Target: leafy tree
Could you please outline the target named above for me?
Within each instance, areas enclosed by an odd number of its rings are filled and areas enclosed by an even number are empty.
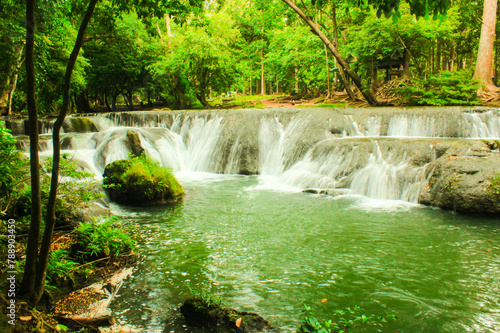
[[[99,31],[95,31],[95,37],[84,48],[89,54],[89,61],[90,65],[87,71],[88,82],[87,86],[91,94],[98,97],[110,110],[116,110],[116,101],[119,95],[123,96],[129,110],[133,110],[133,96],[136,91],[144,86],[147,75],[146,66],[152,61],[151,59],[154,54],[154,42],[144,26],[135,13],[131,12],[123,15],[114,22],[112,27],[105,27],[109,31],[104,31],[101,37]],[[87,108],[87,102],[82,100],[85,96],[79,99],[84,112]],[[109,101],[111,99],[111,108]]]
[[[0,58],[0,106],[4,105],[6,109],[5,115],[10,115],[12,110],[12,98],[17,84],[19,72],[23,62],[24,40],[22,24],[24,18],[22,14],[24,10],[24,2],[8,0],[0,0],[0,6],[3,10],[4,15],[0,19],[0,54],[3,54]]]

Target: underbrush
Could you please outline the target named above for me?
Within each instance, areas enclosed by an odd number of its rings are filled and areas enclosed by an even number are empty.
[[[442,71],[438,74],[434,74],[422,79],[413,79],[396,90],[401,99],[404,104],[411,105],[451,106],[475,105],[480,104],[477,94],[477,90],[481,87],[477,80],[471,79],[472,75],[469,71],[449,72]]]

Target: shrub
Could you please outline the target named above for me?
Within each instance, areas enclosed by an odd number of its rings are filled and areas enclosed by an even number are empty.
[[[0,202],[0,215],[3,215],[9,206],[10,205],[14,189],[19,190],[18,184],[23,183],[22,176],[24,164],[26,166],[26,159],[16,150],[15,145],[16,140],[12,135],[10,130],[3,127],[3,122],[0,122]]]
[[[54,284],[58,284],[66,280],[71,280],[73,283],[74,281],[73,275],[71,273],[79,264],[73,261],[68,259],[69,252],[66,250],[60,249],[51,252],[49,258],[47,269],[47,283]]]
[[[466,71],[461,71],[457,72],[441,72],[438,74],[429,76],[427,79],[416,79],[397,90],[397,92],[405,104],[412,105],[452,106],[471,105],[479,104],[477,96],[477,91],[480,87],[477,80],[471,79],[471,75]]]
[[[112,217],[101,223],[94,221],[91,223],[80,223],[75,230],[75,236],[76,242],[72,247],[72,255],[80,258],[84,261],[91,260],[95,260],[106,257],[116,257],[121,254],[129,252],[135,247],[135,241],[131,239],[128,233],[122,228],[120,221],[117,217]]]

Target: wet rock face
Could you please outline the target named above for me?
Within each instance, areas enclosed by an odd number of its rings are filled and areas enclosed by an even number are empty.
[[[422,192],[419,199],[419,203],[438,207],[469,215],[500,216],[500,197],[498,180],[500,180],[500,153],[490,150],[478,140],[471,143],[451,146],[445,154],[429,165],[429,180],[428,185]]]
[[[202,327],[220,333],[245,333],[268,332],[275,332],[268,322],[258,314],[238,311],[229,308],[225,308],[218,304],[209,304],[200,298],[190,298],[179,308],[186,321],[187,325],[195,327]]]
[[[64,132],[69,133],[71,132],[80,133],[96,132],[98,131],[94,123],[91,119],[83,117],[69,117],[67,118],[66,118],[63,124],[63,128]]]

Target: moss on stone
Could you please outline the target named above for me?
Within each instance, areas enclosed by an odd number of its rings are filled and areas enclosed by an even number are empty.
[[[136,206],[142,206],[162,204],[170,204],[175,203],[181,200],[184,192],[182,187],[170,170],[159,165],[159,163],[147,158],[144,154],[139,157],[134,157],[128,160],[119,160],[107,165],[103,175],[103,184],[111,200],[121,204]]]
[[[64,126],[66,132],[86,133],[87,132],[97,132],[97,129],[93,121],[88,118],[82,117],[71,117],[67,118],[67,120],[69,122],[69,126]]]

